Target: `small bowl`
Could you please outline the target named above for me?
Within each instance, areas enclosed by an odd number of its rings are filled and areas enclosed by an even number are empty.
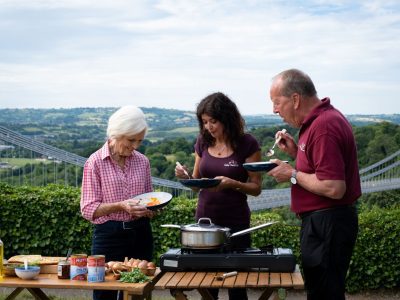
[[[16,267],[15,270],[16,275],[20,278],[26,280],[34,279],[40,272],[40,267],[38,266],[28,266],[28,268],[26,270],[25,267]]]

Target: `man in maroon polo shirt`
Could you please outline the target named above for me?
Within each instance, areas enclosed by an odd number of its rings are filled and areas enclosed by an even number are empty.
[[[291,135],[281,131],[277,132],[276,137],[281,137],[278,147],[295,159],[295,169],[291,165],[278,160],[273,160],[279,165],[266,174],[274,177],[277,182],[291,181],[292,185],[291,192],[291,210],[300,217],[302,222],[300,235],[301,247],[301,257],[308,300],[338,300],[345,299],[345,280],[358,231],[358,220],[355,204],[361,193],[356,144],[351,126],[344,116],[330,104],[330,98],[319,99],[313,83],[309,76],[299,70],[291,69],[280,73],[273,78],[270,90],[270,97],[273,104],[273,112],[280,115],[286,123],[295,128],[299,128],[299,139],[297,145]]]

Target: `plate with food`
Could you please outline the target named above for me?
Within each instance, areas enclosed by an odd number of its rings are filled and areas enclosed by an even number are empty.
[[[165,192],[149,192],[151,193],[146,193],[138,195],[132,197],[133,200],[139,200],[139,204],[142,205],[146,206],[148,209],[152,210],[156,210],[161,208],[165,206],[170,202],[172,198],[172,194]]]
[[[180,182],[183,185],[187,187],[205,188],[209,188],[217,186],[221,181],[221,179],[209,178],[202,178],[200,179],[181,179]]]
[[[273,162],[269,161],[265,161],[266,162],[264,162],[244,163],[243,166],[246,170],[254,172],[267,172],[271,170],[277,166],[277,164]],[[282,161],[286,163],[288,162],[286,161]]]

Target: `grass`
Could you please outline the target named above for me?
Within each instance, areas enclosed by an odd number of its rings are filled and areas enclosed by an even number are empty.
[[[364,291],[356,294],[346,294],[346,299],[353,300],[374,300],[379,299],[394,300],[400,299],[400,288],[387,289],[381,288],[382,289]],[[45,290],[46,293],[51,300],[92,300],[92,295],[91,291],[85,290],[77,290],[73,289],[65,290]],[[287,295],[288,299],[305,299],[305,292],[302,290],[288,290]],[[174,299],[169,295],[169,291],[165,290],[165,295],[155,295],[153,292],[152,300],[169,300]],[[21,300],[30,300],[35,298],[26,290],[25,290],[20,293],[16,299]],[[6,298],[14,289],[10,288],[0,288],[0,300],[5,300]],[[260,290],[248,289],[249,299],[258,299],[261,292]],[[196,290],[191,292],[185,292],[189,297],[189,299],[199,300],[200,296]],[[65,295],[63,296],[59,295],[56,291],[63,291]]]
[[[165,155],[166,160],[172,162],[174,162],[176,159],[176,155],[172,154],[168,155]]]
[[[52,300],[90,300],[93,298],[91,297],[84,297],[86,298],[78,297],[60,297],[52,295],[46,295]],[[26,291],[26,292],[24,291],[19,294],[16,299],[22,300],[26,299],[27,300],[35,299],[30,293]],[[8,295],[6,294],[4,294],[0,296],[0,300],[5,300]],[[155,298],[154,300],[156,300]]]
[[[49,164],[53,162],[54,161],[48,160],[39,160],[27,158],[2,158],[1,157],[0,162],[6,162],[10,165],[13,166],[22,167],[26,165],[27,164],[31,164],[33,165],[41,163]]]
[[[24,127],[24,131],[28,132],[32,132],[30,133],[34,132],[43,131],[43,129],[38,127]]]
[[[88,294],[88,296],[79,296],[80,291],[82,290],[70,290],[73,295],[69,296],[61,296],[55,295],[50,292],[46,291],[46,295],[52,300],[92,300],[92,296],[91,291],[84,291],[84,294]],[[27,300],[36,299],[26,290],[24,290],[18,295],[16,299],[21,300]],[[6,288],[10,291],[6,292],[5,289],[1,289],[0,296],[0,300],[5,300],[10,293],[14,290],[10,288]],[[156,297],[152,296],[152,300],[169,300],[173,298],[171,297]]]
[[[197,127],[179,127],[181,128],[176,128],[172,130],[171,131],[171,132],[175,132],[190,133],[195,133],[199,131],[199,128]]]

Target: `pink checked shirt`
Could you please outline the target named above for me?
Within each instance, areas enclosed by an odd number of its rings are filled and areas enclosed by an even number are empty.
[[[103,147],[91,155],[86,162],[84,167],[80,205],[82,216],[88,220],[95,224],[101,224],[109,220],[120,221],[128,221],[132,220],[131,216],[126,212],[122,211],[114,213],[94,219],[93,215],[95,211],[101,203],[112,203],[122,201],[143,193],[152,192],[150,165],[148,158],[139,152],[133,151],[131,156],[127,157],[123,171],[111,158],[107,141]]]

